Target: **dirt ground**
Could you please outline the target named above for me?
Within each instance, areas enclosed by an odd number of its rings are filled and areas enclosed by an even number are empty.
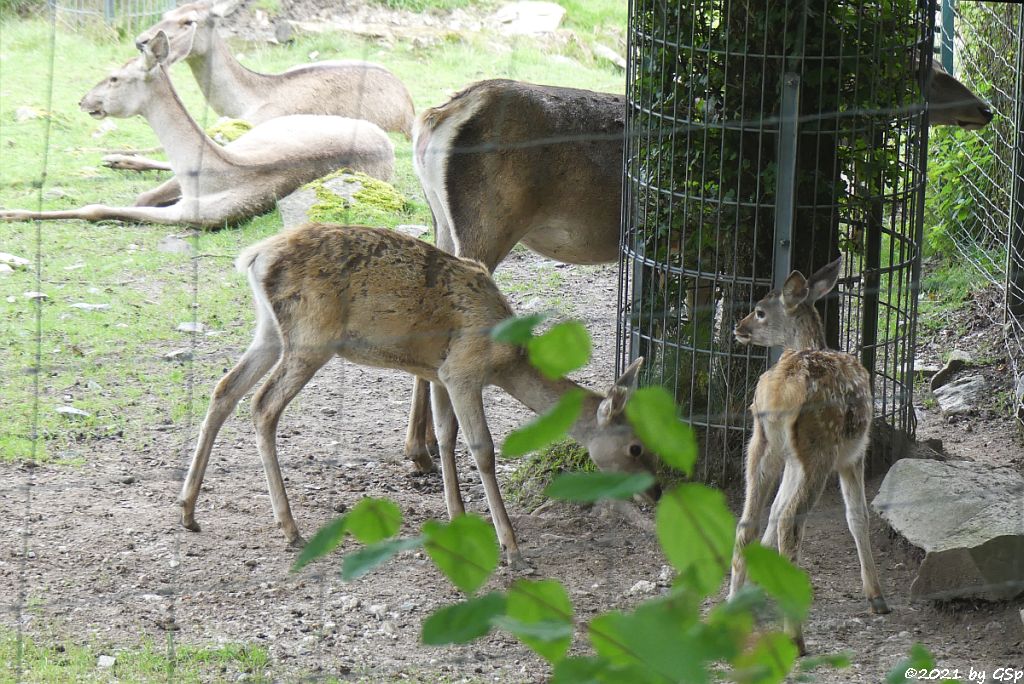
[[[0,517],[11,522],[0,529],[0,603],[18,609],[3,615],[5,627],[20,619],[27,632],[45,641],[48,635],[99,645],[130,647],[144,637],[181,644],[245,642],[267,645],[272,656],[267,674],[276,682],[329,678],[372,680],[543,682],[550,670],[507,634],[495,633],[466,648],[432,648],[418,645],[419,626],[427,614],[459,596],[423,556],[409,552],[356,583],[341,582],[337,555],[294,575],[288,571],[294,557],[274,523],[246,407],[222,431],[197,509],[202,533],[185,532],[178,524],[175,501],[194,440],[196,425],[153,425],[143,448],[124,439],[82,445],[83,467],[0,465]],[[999,666],[1024,667],[1024,637],[1018,605],[937,605],[907,601],[917,559],[874,520],[873,541],[892,615],[871,616],[861,595],[855,549],[845,526],[841,501],[833,484],[815,511],[804,546],[804,561],[817,593],[805,635],[812,653],[848,651],[854,664],[845,671],[820,673],[821,682],[879,682],[917,640],[930,647],[941,667],[992,670]],[[322,370],[285,414],[280,430],[282,465],[296,518],[307,535],[365,495],[390,497],[400,505],[406,521],[403,532],[414,533],[424,520],[446,516],[438,476],[413,477],[401,454],[410,381],[404,375],[334,361]],[[556,578],[568,586],[580,622],[611,608],[627,608],[646,597],[629,592],[639,579],[653,581],[664,592],[670,576],[653,537],[610,510],[556,505],[537,515],[511,507],[524,552],[542,577]],[[585,322],[595,338],[594,361],[578,379],[599,388],[611,381],[614,349],[616,268],[557,265],[519,249],[500,270],[500,280],[519,311],[552,306]],[[950,425],[919,404],[922,436],[943,438],[950,457],[1023,465],[1011,421],[976,418]],[[496,440],[529,417],[527,410],[496,390],[485,399]],[[468,507],[486,513],[479,483],[464,452],[460,462]],[[203,338],[199,352],[230,364],[241,349],[225,349],[216,337]],[[514,578],[503,568],[491,583],[500,589]],[[215,378],[196,378],[196,392],[206,393]],[[223,680],[245,680],[249,675],[225,670]]]

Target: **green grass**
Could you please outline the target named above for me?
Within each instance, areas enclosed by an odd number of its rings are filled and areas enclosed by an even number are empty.
[[[542,492],[555,476],[563,472],[596,472],[596,467],[591,460],[586,449],[571,439],[565,439],[551,445],[543,451],[525,457],[507,479],[504,487],[506,498],[529,510],[535,509],[546,500]]]
[[[969,300],[973,291],[984,288],[987,282],[980,278],[972,265],[957,261],[943,261],[926,268],[921,281],[921,292],[918,305],[918,318],[919,324],[925,332],[943,329],[950,326],[950,313],[959,310],[964,302]]]
[[[228,644],[215,647],[201,647],[176,644],[172,651],[167,645],[160,645],[148,640],[130,648],[78,644],[60,640],[46,641],[25,637],[19,642],[16,632],[3,629],[0,633],[0,684],[12,682],[61,684],[65,682],[174,682],[179,683],[225,681],[235,681],[242,672],[248,674],[252,682],[271,681],[264,675],[270,661],[265,648],[241,644]],[[115,662],[111,668],[97,668],[99,655],[114,656]]]

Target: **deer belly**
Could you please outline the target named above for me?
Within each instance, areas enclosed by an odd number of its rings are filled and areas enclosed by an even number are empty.
[[[598,222],[589,221],[584,218],[579,221],[566,221],[548,222],[531,231],[520,241],[533,251],[549,258],[566,263],[581,264],[595,264],[612,262],[618,259],[618,238],[617,225],[615,230],[608,230]]]

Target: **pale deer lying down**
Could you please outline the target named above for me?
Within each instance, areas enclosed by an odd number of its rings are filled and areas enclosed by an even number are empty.
[[[407,88],[398,77],[381,65],[362,61],[327,61],[298,66],[278,74],[257,73],[246,68],[237,61],[215,26],[221,13],[220,6],[208,0],[186,4],[166,12],[158,23],[136,36],[136,44],[140,50],[159,32],[164,32],[170,40],[169,64],[186,61],[211,108],[220,115],[259,124],[276,117],[299,114],[331,115],[370,121],[385,130],[411,135],[414,113],[413,101]],[[109,167],[131,170],[164,169],[161,162],[128,155],[109,155],[103,159]]]
[[[275,517],[293,546],[303,542],[290,510],[278,464],[275,433],[282,411],[319,369],[335,354],[359,364],[403,370],[433,382],[432,401],[440,445],[445,498],[450,517],[464,512],[455,466],[455,443],[459,425],[476,462],[500,544],[511,566],[524,564],[495,477],[494,445],[484,414],[482,391],[486,385],[497,385],[538,413],[550,409],[566,391],[579,387],[570,380],[549,380],[530,365],[522,348],[494,341],[489,331],[514,313],[485,268],[478,263],[457,258],[422,241],[389,230],[366,227],[308,224],[275,235],[243,251],[235,266],[247,275],[257,307],[254,339],[235,367],[220,380],[214,391],[181,496],[184,527],[198,532],[194,510],[216,433],[244,394],[272,368],[271,374],[254,396],[253,409],[258,449],[264,465]],[[581,414],[571,432],[588,449],[592,459],[601,470],[654,473],[655,461],[632,432],[623,415],[623,407],[636,386],[639,360],[618,379],[605,397],[587,390]],[[647,495],[657,499],[656,485]]]
[[[585,264],[617,261],[619,249],[625,99],[620,95],[504,80],[486,80],[470,85],[442,105],[422,111],[414,124],[414,167],[433,215],[437,245],[455,254],[482,261],[492,272],[519,241],[538,254],[563,262]],[[965,128],[981,128],[993,118],[990,108],[954,78],[935,68],[928,85],[931,106],[930,125],[955,124]],[[426,386],[417,380],[405,454],[420,470],[431,467],[426,442],[430,420]]]
[[[0,210],[0,220],[13,221],[39,219],[80,219],[90,221],[114,220],[188,225],[211,228],[234,224],[273,209],[277,198],[286,196],[300,186],[341,168],[350,168],[386,181],[391,178],[394,161],[393,145],[385,132],[370,122],[342,117],[305,115],[281,117],[257,126],[224,148],[208,137],[188,114],[177,95],[166,72],[168,43],[165,36],[159,32],[140,56],[116,70],[83,98],[79,106],[95,118],[110,116],[125,118],[138,114],[146,118],[166,150],[176,177],[139,196],[134,207],[90,205],[74,210],[36,212],[19,210]]]
[[[781,555],[797,563],[805,522],[833,471],[838,472],[848,524],[857,548],[864,591],[874,613],[889,613],[882,593],[870,545],[868,513],[864,487],[864,459],[872,417],[872,393],[869,374],[854,355],[826,349],[822,323],[813,303],[834,288],[840,271],[841,258],[820,269],[808,281],[798,270],[791,273],[780,290],[769,293],[734,329],[738,343],[785,348],[780,360],[759,378],[752,407],[754,430],[748,447],[745,472],[746,492],[742,515],[737,530],[730,586],[730,599],[746,581],[746,566],[742,551],[758,531],[762,510],[775,493],[762,543],[766,546],[777,546]],[[800,625],[786,623],[802,654],[806,652]]]

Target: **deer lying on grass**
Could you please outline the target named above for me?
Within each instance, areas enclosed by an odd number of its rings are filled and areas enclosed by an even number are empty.
[[[168,42],[163,33],[158,33],[141,55],[115,71],[84,97],[79,106],[95,118],[110,116],[126,118],[139,113],[147,119],[166,149],[176,177],[139,196],[134,207],[85,206],[79,209],[59,211],[0,210],[0,220],[64,219],[137,221],[167,224],[182,224],[211,228],[236,223],[271,210],[279,197],[286,196],[300,186],[341,168],[350,168],[384,180],[391,178],[394,160],[393,146],[386,133],[370,122],[339,117],[306,115],[281,117],[257,126],[224,148],[205,135],[185,109],[167,76]]]
[[[507,80],[488,80],[472,84],[440,106],[422,111],[415,122],[413,138],[414,166],[433,215],[437,245],[450,252],[483,262],[492,272],[519,241],[542,256],[569,263],[588,264],[613,262],[619,258],[622,168],[625,104],[623,96],[591,91],[537,85]],[[965,128],[981,128],[993,118],[990,108],[954,78],[935,68],[928,85],[932,125],[955,124]],[[427,448],[427,427],[430,421],[426,386],[417,380],[407,437],[406,455],[420,470],[432,467]]]
[[[745,503],[737,529],[729,596],[733,597],[746,580],[746,565],[742,551],[758,531],[761,512],[780,481],[762,541],[765,546],[777,546],[781,555],[796,563],[806,518],[815,505],[832,471],[838,472],[850,530],[857,548],[864,590],[874,614],[890,612],[882,595],[870,543],[868,514],[864,486],[864,458],[872,416],[872,394],[869,374],[855,356],[825,348],[823,325],[813,303],[832,290],[837,281],[841,262],[841,258],[820,269],[808,281],[799,271],[792,271],[780,291],[774,291],[757,303],[753,311],[736,325],[734,333],[738,343],[785,348],[780,360],[759,379],[751,408],[755,428],[747,450]],[[800,624],[785,624],[803,654],[805,650]]]
[[[162,30],[170,41],[169,65],[186,60],[210,107],[218,114],[259,124],[277,117],[299,114],[331,115],[370,121],[386,131],[395,131],[410,136],[414,117],[414,106],[408,89],[394,74],[381,65],[362,61],[327,61],[294,67],[280,74],[262,74],[247,69],[238,62],[215,27],[221,12],[219,6],[206,0],[183,5],[165,13],[155,25],[138,35],[136,43],[140,50]],[[113,168],[132,170],[161,169],[161,162],[131,155],[112,154],[104,158],[105,164]]]
[[[273,371],[252,399],[258,446],[270,490],[274,515],[291,545],[303,544],[290,510],[278,464],[275,434],[281,412],[311,378],[334,354],[365,365],[404,370],[433,382],[432,400],[440,446],[446,506],[450,517],[464,512],[454,461],[455,440],[461,424],[481,478],[500,544],[511,566],[524,565],[495,477],[494,447],[484,414],[482,391],[486,385],[498,385],[536,412],[548,411],[566,391],[579,387],[569,380],[548,380],[530,364],[521,348],[491,340],[490,329],[514,314],[483,265],[445,253],[426,242],[384,229],[310,223],[273,236],[243,251],[235,266],[247,275],[256,303],[256,330],[250,347],[215,388],[181,496],[183,526],[196,532],[195,505],[217,431],[245,393],[273,367]],[[655,464],[622,416],[623,408],[636,385],[639,359],[614,383],[606,398],[587,390],[583,409],[572,431],[601,470],[654,472]],[[647,494],[657,498],[656,486]]]

